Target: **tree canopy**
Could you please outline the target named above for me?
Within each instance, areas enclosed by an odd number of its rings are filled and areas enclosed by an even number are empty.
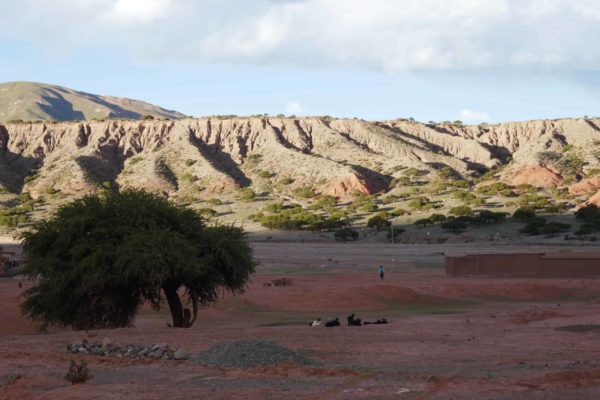
[[[89,195],[64,206],[50,219],[36,224],[31,231],[23,234],[23,249],[28,258],[25,270],[26,275],[37,280],[37,285],[25,291],[22,311],[45,328],[51,325],[71,326],[76,329],[109,328],[130,326],[141,305],[147,301],[156,311],[167,302],[175,327],[189,327],[194,323],[199,308],[217,301],[220,295],[227,291],[237,295],[245,290],[246,284],[256,265],[251,248],[242,229],[234,226],[207,226],[202,218],[193,210],[175,205],[160,196],[142,191],[127,190],[122,192],[112,191],[99,195]],[[191,307],[191,311],[183,306],[187,302]]]

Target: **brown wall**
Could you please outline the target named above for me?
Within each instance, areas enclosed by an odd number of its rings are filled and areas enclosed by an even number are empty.
[[[446,256],[446,274],[453,276],[471,276],[538,277],[574,277],[600,275],[600,253],[535,253],[533,254],[481,254],[461,256]]]

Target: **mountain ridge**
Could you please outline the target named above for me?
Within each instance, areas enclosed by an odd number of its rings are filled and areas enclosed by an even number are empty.
[[[148,115],[158,118],[180,118],[185,116],[178,112],[153,105],[143,101],[88,93],[67,88],[62,86],[35,82],[18,81],[14,82],[0,83],[0,121],[20,120],[25,121],[52,120],[63,121],[86,120],[110,118],[121,118],[138,119],[144,116]]]
[[[328,181],[332,186],[318,185],[321,192],[344,195],[352,189],[370,193],[388,188],[391,180],[401,177],[403,169],[416,168],[426,176],[433,176],[444,167],[451,169],[457,177],[471,179],[493,169],[504,168],[500,178],[509,182],[520,167],[535,166],[552,172],[555,186],[563,181],[560,157],[577,152],[582,164],[573,178],[579,181],[588,169],[599,168],[600,120],[567,119],[491,125],[463,126],[448,124],[428,125],[408,120],[398,120],[371,122],[357,119],[338,119],[318,117],[207,117],[146,121],[110,120],[102,121],[18,123],[0,125],[0,151],[6,168],[0,179],[10,190],[33,189],[31,183],[24,184],[24,177],[37,167],[39,177],[45,176],[45,168],[52,160],[63,164],[81,156],[102,170],[115,170],[106,178],[125,185],[136,179],[125,179],[121,174],[134,157],[138,166],[147,168],[148,175],[161,181],[154,170],[158,164],[172,165],[176,176],[191,174],[195,182],[201,181],[215,192],[248,186],[257,179],[255,170],[244,171],[250,160],[262,171],[269,171],[276,176],[288,176],[295,179],[295,185],[313,185],[320,181]],[[521,176],[519,183],[530,183],[527,176]],[[170,193],[175,190],[168,185],[163,189]],[[174,191],[186,190],[185,184]],[[349,187],[343,190],[338,185]]]

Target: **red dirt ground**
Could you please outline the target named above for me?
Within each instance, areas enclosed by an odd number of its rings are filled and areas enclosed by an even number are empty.
[[[451,247],[319,244],[256,243],[257,256],[263,263],[243,297],[228,297],[215,306],[203,311],[192,329],[168,329],[169,314],[144,309],[133,328],[84,332],[56,329],[42,335],[19,314],[20,292],[17,279],[0,279],[0,399],[204,399],[507,399],[600,399],[599,330],[580,333],[554,330],[565,325],[600,324],[600,280],[451,278],[443,274],[440,251],[456,250]],[[323,368],[292,365],[258,367],[244,370],[206,367],[184,361],[132,360],[69,354],[64,345],[78,339],[100,340],[105,337],[123,343],[148,344],[165,342],[194,354],[222,340],[269,339],[324,363]],[[307,327],[309,319],[338,316],[342,321],[351,311],[366,319],[389,318],[391,324],[329,329]],[[63,379],[70,359],[86,360],[95,378],[84,384],[71,386]],[[293,279],[291,287],[267,287],[263,284],[282,277]],[[386,265],[386,278],[382,282],[377,275],[377,265]]]

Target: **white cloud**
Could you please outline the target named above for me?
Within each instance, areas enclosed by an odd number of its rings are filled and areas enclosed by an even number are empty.
[[[296,115],[302,114],[304,110],[303,106],[300,103],[296,102],[291,102],[286,105],[286,112],[287,114]]]
[[[43,49],[71,50],[100,43],[126,49],[139,60],[158,62],[221,62],[239,64],[278,65],[309,68],[332,68],[339,67],[366,68],[395,73],[458,70],[464,71],[504,69],[557,71],[571,73],[580,70],[600,70],[600,51],[596,51],[600,34],[600,2],[596,0],[309,0],[284,1],[264,0],[71,0],[13,0],[0,2],[4,34],[31,41]]]
[[[170,0],[117,0],[112,9],[110,15],[111,16],[126,22],[138,22],[149,23],[158,19],[165,13],[169,6]]]
[[[464,122],[471,123],[476,123],[485,122],[490,120],[489,114],[485,112],[481,112],[468,109],[464,109],[459,113],[458,119]]]

